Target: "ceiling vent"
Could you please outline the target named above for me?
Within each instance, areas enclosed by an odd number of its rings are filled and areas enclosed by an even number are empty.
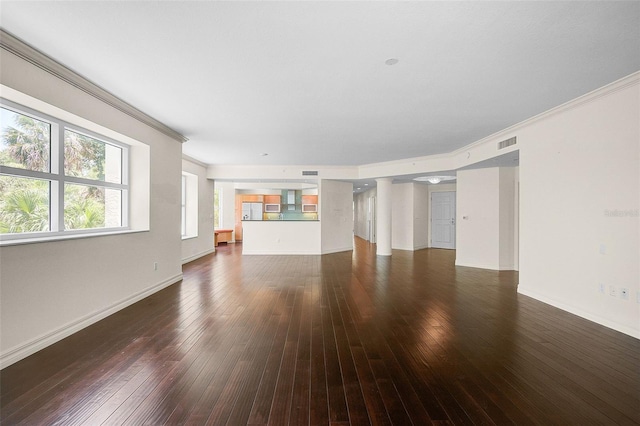
[[[500,142],[498,144],[498,150],[500,150],[516,144],[517,143],[516,138],[515,136],[511,138]]]
[[[304,171],[303,169],[302,174],[302,176],[318,176],[318,171]]]

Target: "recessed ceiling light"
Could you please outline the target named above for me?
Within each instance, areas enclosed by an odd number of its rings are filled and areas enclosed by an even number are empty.
[[[266,153],[261,153],[260,156],[264,156],[262,157],[267,156],[270,154]]]
[[[365,182],[364,186],[368,186],[370,184],[366,183]]]
[[[400,61],[396,58],[390,58],[385,61],[385,64],[391,66],[396,64]]]

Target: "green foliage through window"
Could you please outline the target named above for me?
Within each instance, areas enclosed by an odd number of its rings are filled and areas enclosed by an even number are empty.
[[[0,176],[0,234],[9,234],[118,227],[122,226],[123,187],[122,182],[123,148],[68,129],[64,129],[63,165],[64,173],[52,173],[51,152],[56,150],[56,139],[52,137],[52,124],[3,107],[0,111],[0,164],[2,168]],[[52,223],[52,211],[57,211],[59,205],[62,210],[60,223]],[[97,185],[86,185],[84,181],[96,181]],[[49,180],[41,178],[50,176]]]
[[[49,231],[49,181],[14,177],[10,176],[0,176],[0,216],[0,233],[17,233]]]
[[[0,126],[1,130],[0,149],[0,165],[36,171],[49,172],[51,124],[2,108],[0,112]]]

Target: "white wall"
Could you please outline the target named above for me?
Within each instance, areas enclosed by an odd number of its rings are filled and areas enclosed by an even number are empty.
[[[500,233],[499,210],[499,168],[484,168],[483,169],[463,170],[457,172],[456,211],[456,265],[492,269],[499,269],[499,239]]]
[[[236,191],[233,182],[227,182],[215,181],[215,187],[220,188],[222,199],[222,213],[220,229],[229,229],[234,230],[232,234],[232,241],[235,242],[235,201]]]
[[[143,200],[142,211],[149,212],[148,231],[135,233],[2,247],[0,258],[0,302],[1,336],[0,348],[2,367],[6,366],[160,289],[181,279],[180,196],[181,184],[181,145],[177,141],[110,106],[5,50],[0,50],[0,82],[4,85],[33,97],[34,101],[43,102],[147,145],[151,158],[149,173],[150,181],[150,196]],[[132,180],[140,179],[138,170],[132,170]],[[154,270],[153,263],[158,262],[158,270]],[[9,90],[3,90],[4,97]]]
[[[636,301],[640,290],[640,229],[639,225],[640,191],[640,116],[638,75],[605,88],[523,128],[518,133],[520,147],[520,292],[631,335],[640,337],[640,304]],[[619,294],[620,288],[629,288],[629,300],[609,296],[609,286],[614,286]],[[599,284],[605,285],[605,294],[599,292]]]
[[[498,208],[499,218],[499,270],[514,270],[514,264],[515,219],[514,217],[516,174],[515,167],[499,167],[499,204]]]
[[[429,185],[416,183],[414,186],[414,214],[413,221],[414,225],[413,234],[413,250],[417,250],[429,247],[429,242],[430,224],[429,219],[430,215],[429,200],[430,200],[429,189],[435,185]]]
[[[214,251],[213,230],[213,181],[207,179],[207,167],[196,162],[182,158],[182,170],[191,174],[197,177],[198,198],[197,207],[198,212],[197,221],[197,236],[193,238],[182,239],[182,264],[186,263],[213,252]]]
[[[320,182],[319,195],[319,218],[321,222],[321,249],[323,254],[351,250],[353,249],[353,231],[354,227],[353,210],[353,185],[348,182],[344,182],[328,180],[323,180]]]
[[[409,250],[414,250],[414,183],[404,183],[402,184],[396,184],[392,185],[391,197],[392,207],[391,227],[392,249]]]
[[[519,220],[520,213],[519,198],[519,167],[515,167],[514,174],[514,230],[513,251],[514,255],[513,260],[513,269],[519,272],[519,231],[520,227]]]
[[[244,255],[317,255],[322,254],[321,246],[321,222],[315,221],[243,221],[243,236],[242,247]]]
[[[516,180],[515,167],[493,167],[458,171],[457,176],[456,209],[456,265],[499,270],[514,270],[514,240],[515,236],[514,199]]]

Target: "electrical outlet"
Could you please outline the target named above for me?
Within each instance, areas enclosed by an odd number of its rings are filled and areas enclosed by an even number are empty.
[[[599,247],[599,253],[604,255],[605,253],[606,255],[606,245],[604,244],[600,244]]]
[[[630,299],[629,298],[629,289],[627,288],[621,288],[620,291],[620,298],[626,300]]]
[[[156,271],[158,270],[158,262],[154,262],[153,267],[155,272]]]
[[[614,297],[618,296],[617,295],[616,287],[614,285],[610,285],[609,288],[609,295]]]
[[[638,303],[640,304],[640,291],[638,291],[637,293],[636,291],[637,298],[636,296],[637,302]]]
[[[605,284],[603,283],[599,283],[599,288],[598,286],[599,293],[604,294],[605,292]]]

